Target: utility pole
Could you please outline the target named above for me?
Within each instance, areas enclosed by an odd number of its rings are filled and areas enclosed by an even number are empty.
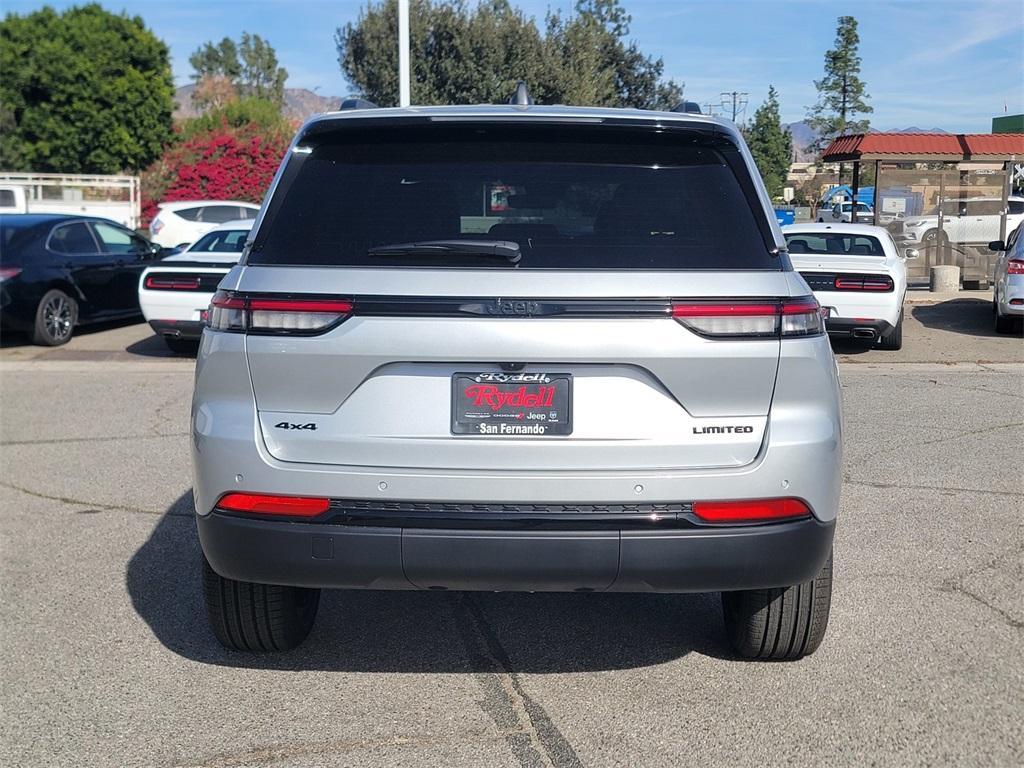
[[[736,122],[738,115],[744,112],[748,103],[749,93],[733,91],[731,92],[721,92],[721,104],[723,108],[729,109],[731,100],[731,109],[732,121]]]
[[[409,107],[411,102],[410,73],[410,33],[409,10],[409,0],[398,0],[399,54],[399,107]]]

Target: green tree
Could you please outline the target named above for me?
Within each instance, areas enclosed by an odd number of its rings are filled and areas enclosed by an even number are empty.
[[[190,56],[189,62],[194,71],[192,77],[200,85],[227,81],[242,95],[283,104],[287,70],[279,65],[274,48],[260,36],[243,32],[239,45],[226,36],[218,43],[206,42]],[[208,96],[201,96],[197,101],[200,107],[210,106]],[[204,90],[215,90],[208,87]]]
[[[206,76],[222,76],[234,82],[238,80],[242,73],[242,69],[238,54],[238,47],[230,38],[226,37],[218,43],[206,42],[190,56],[189,61],[194,71],[193,78],[197,81]]]
[[[264,135],[279,134],[290,136],[294,131],[292,124],[282,115],[279,105],[269,100],[252,97],[243,97],[231,101],[221,106],[210,109],[198,117],[184,121],[180,128],[180,138],[185,141],[201,134],[211,133],[221,129],[228,131],[237,131],[250,127]]]
[[[808,111],[808,123],[819,135],[813,146],[818,153],[822,152],[835,137],[847,133],[865,133],[869,126],[869,119],[856,119],[858,115],[870,114],[874,109],[865,101],[870,98],[860,77],[861,60],[858,52],[859,38],[856,19],[851,16],[839,17],[834,48],[825,53],[824,78],[814,81],[819,95],[817,103]]]
[[[48,7],[24,16],[9,13],[0,24],[0,121],[3,125],[0,143],[0,167],[13,170],[71,173],[115,173],[143,168],[160,156],[162,148],[172,135],[173,86],[168,47],[146,28],[141,18],[109,13],[94,3],[59,13]]]
[[[744,135],[770,196],[774,198],[781,196],[792,155],[792,137],[789,131],[782,127],[780,117],[778,95],[774,87],[770,85],[767,99],[756,111],[750,125],[744,129]]]
[[[508,0],[489,0],[470,6],[463,0],[410,0],[411,100],[417,104],[501,103],[510,96],[518,79],[526,81],[536,102],[656,108],[674,107],[681,97],[681,87],[663,79],[663,61],[645,55],[628,38],[630,18],[617,0],[579,0],[571,17],[550,11],[541,32],[533,18],[512,7]],[[398,99],[397,52],[397,0],[385,0],[368,6],[355,22],[338,29],[335,36],[341,70],[362,96],[382,105],[395,105]]]

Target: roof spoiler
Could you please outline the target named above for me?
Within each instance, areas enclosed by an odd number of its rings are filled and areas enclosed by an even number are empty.
[[[365,109],[374,109],[379,108],[378,105],[365,99],[359,98],[347,98],[340,103],[339,110],[342,111]]]
[[[698,103],[691,101],[682,101],[671,110],[672,112],[694,114],[702,114],[702,111]]]

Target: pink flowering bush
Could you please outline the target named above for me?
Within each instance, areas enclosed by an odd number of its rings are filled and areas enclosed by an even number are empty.
[[[156,214],[158,203],[185,200],[212,200],[227,199],[260,203],[289,145],[290,137],[282,131],[266,131],[255,123],[232,129],[226,123],[213,131],[196,135],[167,148],[163,156],[142,174],[142,224],[146,227]]]

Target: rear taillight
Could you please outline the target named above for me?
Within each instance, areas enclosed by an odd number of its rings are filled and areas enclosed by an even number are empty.
[[[22,270],[20,267],[0,267],[0,282],[16,277]]]
[[[846,291],[864,291],[887,292],[894,290],[894,282],[890,277],[883,275],[881,276],[856,276],[848,277],[840,276],[835,278],[834,284],[835,290]]]
[[[727,524],[756,523],[810,517],[811,511],[802,500],[791,498],[779,498],[777,499],[741,500],[733,501],[703,501],[693,502],[693,513],[704,522]]]
[[[297,517],[315,517],[326,511],[330,504],[328,498],[312,497],[301,497],[243,493],[227,493],[216,503],[217,508],[230,511],[257,514]]]
[[[148,290],[181,290],[192,291],[199,290],[201,285],[201,279],[196,276],[165,274],[154,274],[146,277],[144,283],[144,287]]]
[[[155,218],[150,225],[150,231],[153,236],[157,235],[164,227],[164,222],[158,218]]]
[[[700,335],[708,337],[787,337],[820,335],[824,330],[820,307],[814,296],[776,301],[695,302],[673,302],[671,312],[673,318]]]
[[[209,327],[214,330],[260,334],[314,334],[326,331],[340,323],[352,314],[353,305],[350,301],[325,298],[288,298],[246,295],[231,292],[217,291],[211,302],[208,320]]]
[[[1007,274],[1024,274],[1024,260],[1016,259],[1010,259],[1007,263]]]

